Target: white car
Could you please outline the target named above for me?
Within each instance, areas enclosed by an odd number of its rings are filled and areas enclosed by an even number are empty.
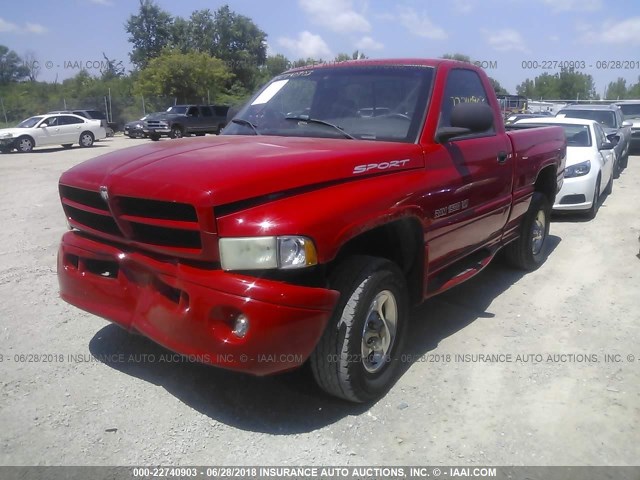
[[[15,149],[19,152],[30,152],[35,147],[51,145],[61,145],[65,148],[69,148],[76,143],[83,147],[91,147],[95,140],[106,138],[106,131],[99,120],[90,120],[74,114],[49,114],[31,117],[23,121],[14,128],[0,129],[0,151],[7,153]]]
[[[613,188],[614,168],[616,161],[613,143],[609,142],[601,125],[595,121],[586,119],[550,117],[550,118],[539,117],[519,120],[514,125],[519,126],[563,126],[567,140],[567,155],[563,186],[557,195],[553,210],[558,211],[581,211],[587,213],[592,219],[597,214],[602,194],[610,194]]]

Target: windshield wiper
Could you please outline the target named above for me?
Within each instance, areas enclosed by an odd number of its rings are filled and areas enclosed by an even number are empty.
[[[252,129],[255,135],[262,135],[257,131],[257,126],[247,120],[243,119],[235,118],[230,121],[232,122],[241,125],[249,127]]]
[[[309,123],[317,124],[326,126],[331,127],[339,132],[347,138],[352,139],[357,139],[345,131],[340,127],[334,124],[327,122],[323,120],[310,118],[309,116],[303,115],[299,116],[289,116],[285,117],[285,120],[290,120],[301,121]]]

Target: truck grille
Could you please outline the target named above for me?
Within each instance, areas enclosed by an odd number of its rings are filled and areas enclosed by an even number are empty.
[[[107,236],[116,241],[134,242],[163,253],[181,253],[187,256],[197,256],[202,250],[201,231],[196,210],[192,205],[183,203],[162,201],[124,196],[115,196],[105,201],[98,192],[60,185],[60,194],[65,213],[71,225],[82,231],[101,236]]]

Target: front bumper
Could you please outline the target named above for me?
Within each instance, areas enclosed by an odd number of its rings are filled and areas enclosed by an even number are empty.
[[[211,269],[198,268],[170,261],[163,261],[135,251],[127,251],[116,246],[103,244],[72,230],[63,236],[58,255],[58,274],[61,297],[69,303],[113,322],[130,331],[137,331],[172,351],[195,358],[204,363],[257,375],[265,375],[298,367],[309,357],[323,332],[339,296],[336,290],[299,286]],[[233,320],[240,312],[250,319],[246,337],[238,338],[231,333]]]
[[[592,207],[597,176],[597,172],[592,169],[589,174],[579,177],[569,178],[565,178],[562,187],[558,193],[553,208],[554,211],[576,211],[587,210]]]
[[[152,128],[146,127],[145,127],[141,130],[146,134],[162,134],[166,135],[170,133],[171,129],[167,127]]]

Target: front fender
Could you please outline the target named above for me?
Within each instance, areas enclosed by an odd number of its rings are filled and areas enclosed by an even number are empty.
[[[358,179],[270,202],[217,218],[217,226],[220,237],[240,237],[282,235],[304,235],[314,239],[318,252],[319,263],[331,262],[348,241],[367,231],[401,218],[416,217],[425,228],[426,215],[420,206],[421,193],[424,188],[424,169],[398,172]]]

